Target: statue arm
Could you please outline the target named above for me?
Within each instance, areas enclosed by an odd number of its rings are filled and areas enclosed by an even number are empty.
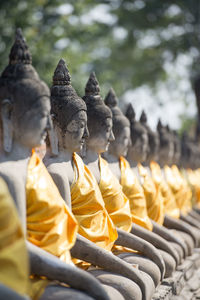
[[[78,234],[76,242],[74,246],[71,250],[72,256],[79,259],[86,261],[107,271],[121,275],[130,279],[136,283],[140,287],[143,294],[143,299],[145,299],[149,293],[144,283],[143,278],[139,270],[133,268],[130,264],[126,262],[114,255],[111,252],[99,247],[92,242],[82,236]]]
[[[195,228],[182,220],[178,219],[178,220],[166,215],[165,214],[164,223],[163,225],[170,229],[174,229],[177,230],[182,231],[190,235],[192,238],[195,244],[198,244],[198,240],[197,240],[195,232]]]
[[[173,247],[168,243],[168,239],[165,238],[158,233],[156,232],[152,232],[136,224],[133,225],[132,233],[141,238],[152,244],[155,247],[162,250],[167,252],[175,259],[176,263],[177,263],[179,259],[178,258],[176,255],[176,252],[175,252]],[[180,241],[182,247],[185,249],[185,245]]]
[[[161,277],[164,278],[165,272],[165,265],[162,257],[158,250],[151,244],[147,241],[137,236],[135,236],[134,227],[134,225],[130,234],[120,229],[117,229],[118,234],[118,238],[115,243],[116,245],[120,245],[138,251],[154,262],[159,268],[161,273]]]
[[[200,214],[193,208],[189,213],[190,217],[191,216],[200,222]]]
[[[152,220],[153,226],[153,230],[152,234],[155,236],[156,233],[156,237],[162,239],[162,243],[161,245],[159,240],[158,243],[159,248],[165,251],[166,251],[173,256],[170,250],[171,249],[165,248],[161,248],[166,242],[167,241],[172,242],[177,244],[182,248],[184,255],[185,256],[186,256],[187,250],[187,248],[183,241],[176,236],[174,236],[174,234],[170,232],[168,228],[166,228],[163,226],[158,225],[157,223]],[[174,252],[173,247],[170,246],[172,245],[167,244],[171,247],[173,252]],[[156,245],[153,246],[157,247]]]
[[[184,215],[180,214],[180,219],[189,224],[199,229],[200,229],[200,225],[199,221],[195,219],[195,217],[188,215]]]
[[[63,262],[58,258],[27,241],[26,241],[30,259],[31,274],[35,274],[39,276],[44,276],[51,280],[59,281],[67,284],[71,287],[85,292],[90,295],[96,299],[103,300],[108,300],[109,298],[103,287],[100,284],[97,279],[88,273],[78,268],[73,265],[67,264]]]

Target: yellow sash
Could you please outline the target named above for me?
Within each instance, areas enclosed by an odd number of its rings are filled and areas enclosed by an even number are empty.
[[[123,190],[124,194],[126,195],[129,200],[132,217],[132,221],[137,224],[149,230],[152,230],[152,224],[148,216],[147,212],[146,201],[143,190],[138,180],[133,171],[132,171],[128,162],[124,157],[120,157],[121,180],[120,184],[121,183]]]
[[[195,170],[189,169],[186,170],[187,174],[187,178],[192,188],[193,192],[193,196],[194,204],[200,207],[200,176],[199,169]]]
[[[76,235],[78,228],[77,223],[73,215],[68,208],[61,196],[56,186],[43,163],[37,155],[34,152],[28,164],[28,171],[26,187],[27,213],[27,232],[28,240],[37,246],[45,250],[58,257],[63,261],[68,263],[71,261],[70,254],[70,250],[74,244],[76,239]]]
[[[107,162],[100,156],[99,157],[100,175],[100,179],[99,186],[106,208],[112,220],[116,227],[121,229],[127,232],[130,232],[132,225],[132,220],[129,201],[123,192],[122,187],[117,179],[113,174],[109,167]]]
[[[148,173],[146,169],[140,164],[138,164],[138,168],[141,179],[145,197],[146,199],[147,209],[148,215],[149,217],[160,225],[162,225],[164,220],[164,207],[162,195],[160,190],[159,185],[155,185],[152,178]]]
[[[29,281],[28,277],[29,275],[28,256],[25,244],[25,240],[24,236],[16,209],[7,187],[3,180],[0,178],[0,282],[16,291],[18,293],[23,295],[28,294],[29,288]]]
[[[106,210],[105,205],[103,200],[96,180],[88,168],[83,162],[81,158],[75,153],[73,154],[74,170],[78,172],[78,177],[71,186],[71,199],[72,211],[75,216],[79,226],[79,232],[80,234],[104,249],[111,250],[114,243],[118,236],[115,227]]]
[[[177,206],[181,212],[181,213],[186,214],[188,213],[192,206],[191,203],[192,193],[187,183],[184,179],[176,165],[174,165],[170,168],[169,166],[165,166],[164,168],[167,182],[169,185],[174,195],[176,200]]]
[[[200,209],[200,168],[199,168],[195,170],[196,184],[196,204]]]
[[[169,186],[165,180],[162,174],[161,169],[158,163],[157,163],[153,161],[150,164],[151,171],[153,180],[154,180],[155,185],[158,185],[161,191],[163,199],[164,206],[164,210],[166,214],[170,216],[175,218],[179,218],[180,214],[179,208],[177,207],[176,200]]]

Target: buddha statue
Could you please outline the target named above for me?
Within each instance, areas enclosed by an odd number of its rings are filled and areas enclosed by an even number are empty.
[[[130,121],[131,125],[131,134],[132,146],[129,147],[127,157],[128,160],[132,169],[137,176],[142,186],[144,186],[144,182],[146,185],[146,193],[145,198],[147,201],[153,200],[154,192],[157,196],[155,185],[148,171],[140,164],[144,163],[150,150],[150,145],[148,142],[148,134],[147,127],[140,122],[135,120],[135,114],[133,109],[130,104],[127,109],[126,115]],[[163,226],[159,226],[156,222],[153,222],[153,232],[158,234],[166,240],[171,243],[179,244],[179,245],[183,250],[185,254],[185,250],[186,251],[184,243],[180,239],[176,238],[167,230]],[[155,207],[158,213],[154,215],[159,217],[159,201],[158,203],[158,207]],[[140,174],[139,172],[138,163],[140,167]],[[143,175],[141,178],[141,170]],[[154,217],[153,213],[151,216]],[[147,200],[147,195],[149,198]],[[145,183],[144,178],[146,181]]]
[[[10,193],[18,210],[23,231],[18,230],[19,236],[25,234],[27,238],[26,245],[29,256],[31,279],[29,294],[33,299],[61,299],[69,297],[71,299],[108,299],[107,293],[95,278],[75,267],[70,261],[70,249],[75,242],[77,229],[77,222],[62,198],[42,162],[34,152],[31,157],[32,148],[39,146],[44,142],[46,131],[51,128],[49,90],[45,83],[41,81],[31,62],[31,54],[19,28],[16,33],[16,38],[9,57],[9,64],[2,73],[0,79],[0,109],[1,113],[0,130],[1,141],[0,146],[0,175],[6,182]],[[24,262],[21,278],[26,271],[26,253],[22,251]],[[58,282],[65,283],[67,287],[59,284]],[[8,261],[4,260],[5,268]],[[16,276],[16,285],[19,280]],[[17,260],[17,253],[15,259]]]
[[[198,209],[200,201],[200,188],[199,173],[200,175],[199,168],[199,161],[200,153],[199,149],[195,140],[193,141],[189,139],[186,132],[182,135],[181,144],[181,155],[180,153],[181,158],[179,160],[179,167],[184,174],[187,179],[188,182],[191,187],[193,195],[192,194],[193,205],[193,209],[188,213],[191,215],[196,219],[200,220],[199,217]]]
[[[51,110],[53,121],[53,129],[49,136],[49,141],[47,141],[47,152],[44,161],[62,196],[71,208],[79,226],[77,239],[76,243],[71,252],[75,262],[79,267],[87,269],[87,271],[97,277],[101,282],[113,286],[127,299],[150,299],[152,295],[153,285],[152,280],[152,287],[145,285],[141,272],[116,256],[112,254],[111,250],[118,236],[117,231],[106,209],[102,196],[95,178],[88,168],[77,153],[81,151],[85,141],[88,137],[87,120],[87,115],[85,102],[77,95],[71,84],[70,75],[64,60],[60,60],[55,70],[53,78],[53,84],[51,90]]]
[[[180,219],[193,226],[199,229],[200,228],[199,217],[192,208],[192,199],[193,195],[191,186],[189,182],[188,183],[187,173],[185,169],[185,168],[180,169],[178,164],[181,156],[181,142],[177,133],[171,130],[170,129],[170,134],[171,134],[174,145],[174,154],[171,167],[177,179],[181,186],[180,190],[182,194],[182,199],[185,199],[181,201],[180,202],[180,198],[176,198],[179,205],[180,211]],[[195,152],[196,148],[192,140],[188,140],[187,143],[188,162],[186,166],[186,168],[191,161],[195,160]],[[186,161],[184,157],[182,162]]]
[[[194,248],[194,242],[198,243],[196,234],[194,228],[190,226],[185,222],[179,219],[180,217],[180,206],[177,204],[181,202],[177,199],[184,201],[180,196],[179,198],[179,193],[183,193],[179,189],[179,183],[174,175],[170,166],[172,165],[174,153],[174,148],[175,150],[173,139],[169,132],[167,128],[163,126],[160,120],[159,121],[157,127],[159,135],[160,141],[160,147],[158,161],[161,168],[162,173],[163,177],[162,181],[162,185],[165,208],[166,208],[164,222],[164,226],[165,226],[171,229],[176,229],[176,233],[177,233],[183,237],[187,245],[187,255],[192,253],[192,249]],[[175,156],[177,161],[178,156],[177,153]]]
[[[110,142],[114,139],[112,129],[112,115],[110,110],[104,103],[100,95],[100,90],[98,82],[94,73],[91,73],[85,89],[85,95],[83,98],[87,105],[88,125],[90,135],[86,142],[86,151],[84,161],[95,177],[100,189],[106,208],[118,231],[118,239],[115,244],[128,247],[140,252],[145,255],[146,265],[142,263],[144,258],[140,257],[139,255],[127,254],[125,249],[122,249],[121,254],[118,247],[114,249],[114,253],[118,253],[119,256],[130,263],[136,261],[141,263],[143,271],[148,273],[152,272],[151,277],[155,279],[156,273],[153,275],[155,268],[150,271],[148,270],[148,264],[146,257],[150,258],[151,253],[155,253],[151,256],[151,260],[159,266],[159,267],[163,275],[163,265],[161,257],[154,247],[145,241],[129,233],[132,229],[132,221],[129,202],[128,198],[123,193],[122,188],[117,179],[113,174],[109,167],[108,163],[100,155],[107,150]],[[130,243],[134,243],[132,247]]]
[[[117,177],[122,186],[123,191],[128,198],[130,202],[131,206],[132,219],[134,223],[133,226],[132,233],[138,235],[152,243],[156,247],[165,251],[164,254],[161,250],[166,266],[166,276],[170,276],[172,271],[174,268],[174,261],[172,257],[178,262],[178,256],[173,254],[175,252],[172,246],[158,235],[152,232],[151,231],[153,226],[151,221],[147,213],[146,200],[141,186],[136,176],[131,169],[129,163],[125,158],[127,154],[128,148],[131,145],[127,142],[130,141],[130,124],[129,120],[125,117],[117,105],[118,100],[113,90],[111,89],[105,99],[105,103],[109,106],[112,112],[113,120],[113,128],[115,139],[110,145],[108,150],[105,156],[109,164],[112,171]],[[165,256],[169,257],[170,263],[169,263]],[[129,113],[131,113],[130,109],[133,109],[130,106]],[[168,254],[165,253],[167,250]],[[172,266],[169,265],[172,263]],[[172,256],[171,258],[169,254]]]

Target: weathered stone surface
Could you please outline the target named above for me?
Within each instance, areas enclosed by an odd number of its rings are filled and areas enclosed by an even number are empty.
[[[157,289],[152,298],[152,300],[170,300],[173,294],[172,291],[172,287],[170,286],[160,285]]]
[[[182,264],[177,267],[177,271],[179,271],[183,272],[185,280],[187,281],[188,280],[191,278],[194,272],[194,264],[192,260],[186,259]]]
[[[172,288],[173,295],[179,295],[181,291],[183,288],[185,282],[184,277],[184,276],[183,272],[177,271],[175,271],[172,277],[167,278],[163,280],[162,285],[171,286]]]
[[[195,248],[193,251],[193,255],[187,258],[190,259],[194,262],[194,264],[195,268],[198,269],[200,268],[200,248]]]

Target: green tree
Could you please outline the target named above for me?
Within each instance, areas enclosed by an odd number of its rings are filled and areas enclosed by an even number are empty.
[[[74,86],[82,96],[84,92],[84,87],[90,71],[94,70],[100,82],[104,95],[111,84],[120,97],[126,90],[146,84],[155,89],[157,84],[168,79],[169,75],[166,71],[165,62],[174,63],[180,54],[187,54],[190,58],[189,71],[192,79],[198,75],[199,70],[200,18],[200,2],[196,0],[185,1],[181,0],[172,1],[168,0],[163,1],[153,0],[103,0],[99,1],[85,0],[69,1],[57,0],[37,0],[33,1],[17,0],[1,0],[0,5],[0,69],[4,68],[7,62],[8,52],[13,41],[15,27],[21,27],[29,45],[33,58],[33,63],[42,78],[50,85],[53,72],[58,61],[62,57],[68,62]],[[175,83],[172,88],[177,88]]]

